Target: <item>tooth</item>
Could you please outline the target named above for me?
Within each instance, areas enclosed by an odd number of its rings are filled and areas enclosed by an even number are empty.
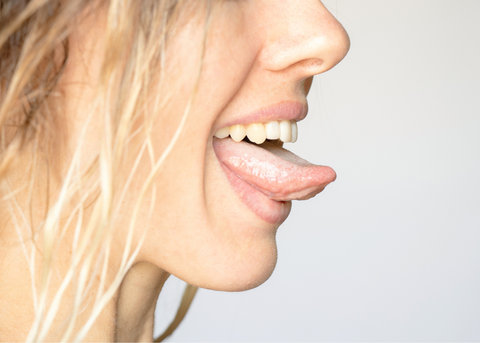
[[[264,125],[260,123],[249,124],[246,130],[248,139],[253,142],[257,143],[258,144],[262,144],[266,139],[266,134]]]
[[[289,120],[284,120],[280,121],[280,140],[286,143],[287,142],[291,142],[292,140],[292,133],[291,124]]]
[[[292,120],[291,124],[292,140],[291,142],[294,143],[297,141],[298,135],[298,128],[296,122],[297,121]]]
[[[280,126],[278,122],[279,121],[272,121],[265,124],[265,128],[267,139],[272,139],[270,140],[279,139],[280,137]]]
[[[234,141],[239,142],[243,140],[244,139],[246,135],[246,131],[244,126],[242,125],[234,125],[230,127],[229,132],[231,137]]]
[[[220,138],[226,138],[230,133],[230,128],[228,127],[226,127],[219,130],[215,133],[215,137]]]

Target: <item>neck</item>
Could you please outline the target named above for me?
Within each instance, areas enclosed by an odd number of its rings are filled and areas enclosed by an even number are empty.
[[[169,274],[149,263],[141,262],[131,267],[115,296],[106,306],[85,338],[86,341],[134,341],[151,342],[153,338],[154,312],[157,298]],[[31,276],[19,247],[2,248],[0,252],[0,270],[3,275],[9,275],[0,280],[0,337],[0,341],[20,341],[25,339],[31,327],[34,317],[33,308],[32,287],[29,281]],[[62,303],[57,316],[60,319],[53,324],[51,334],[46,339],[58,340],[61,336],[55,335],[56,329],[63,327],[64,318],[68,318],[71,295],[66,295],[67,300]],[[78,319],[79,323],[85,323],[88,318],[88,310],[80,314]]]
[[[126,342],[135,342],[139,341],[146,342],[151,342],[153,338],[154,318],[154,314],[156,302],[162,288],[169,275],[168,273],[149,263],[143,262],[135,265],[130,269],[122,283],[119,293],[117,304],[116,326],[115,341]]]

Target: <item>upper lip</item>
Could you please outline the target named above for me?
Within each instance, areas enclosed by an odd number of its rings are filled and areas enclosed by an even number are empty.
[[[308,110],[308,105],[306,102],[294,101],[283,101],[276,104],[258,109],[248,113],[231,119],[226,121],[219,126],[215,128],[216,130],[233,125],[245,125],[255,123],[265,123],[270,121],[289,120],[301,121],[306,117]]]

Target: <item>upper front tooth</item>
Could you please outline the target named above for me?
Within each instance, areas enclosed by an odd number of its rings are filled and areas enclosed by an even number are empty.
[[[291,124],[292,137],[292,141],[290,142],[295,143],[297,141],[298,135],[298,129],[297,125],[295,121],[292,121]]]
[[[234,125],[230,127],[229,132],[231,137],[234,141],[239,142],[243,140],[244,139],[246,135],[246,131],[244,126],[242,125]]]
[[[273,121],[266,123],[265,126],[266,135],[267,139],[271,139],[272,140],[281,138],[280,137],[280,126],[278,122],[279,121]]]
[[[221,138],[219,139],[228,137],[230,133],[230,128],[228,127],[226,127],[219,130],[215,133],[215,137],[219,138]]]
[[[254,123],[256,124],[249,124],[246,130],[247,136],[249,140],[258,144],[262,144],[266,139],[267,138],[264,125],[259,123]]]
[[[284,142],[291,142],[292,140],[292,135],[291,122],[288,120],[283,120],[281,121],[280,122],[280,140]]]

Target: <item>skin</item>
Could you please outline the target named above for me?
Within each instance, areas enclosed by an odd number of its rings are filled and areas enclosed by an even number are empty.
[[[278,224],[264,222],[241,201],[227,179],[213,151],[212,138],[217,130],[256,110],[286,101],[304,102],[314,75],[326,72],[342,60],[349,48],[349,39],[344,29],[318,0],[247,0],[222,2],[214,8],[197,96],[181,136],[167,160],[155,185],[161,191],[140,252],[113,301],[108,305],[89,335],[88,340],[148,341],[152,338],[155,301],[168,275],[173,274],[189,283],[205,288],[228,291],[242,291],[258,286],[270,276],[275,266],[277,255],[275,236]],[[183,18],[186,24],[174,37],[167,51],[167,73],[164,77],[173,82],[168,86],[175,90],[172,98],[155,121],[154,147],[160,152],[168,145],[192,92],[199,61],[204,23],[202,18]],[[99,11],[79,26],[72,36],[70,58],[63,82],[74,86],[65,88],[68,127],[67,146],[74,146],[83,120],[82,105],[92,101],[95,71],[100,69],[101,43],[105,14]],[[29,272],[21,262],[13,262],[3,268],[18,281],[4,285],[12,295],[7,299],[1,299],[0,323],[10,318],[4,310],[23,294],[31,294],[30,285],[17,280],[29,280]],[[127,228],[119,225],[114,236],[112,266],[116,266],[120,260]],[[7,340],[24,337],[26,328],[12,323],[7,330],[0,327],[0,331]],[[85,149],[86,153],[97,144],[99,128],[93,122]],[[146,159],[133,184],[131,194],[136,195],[149,164]],[[135,197],[125,199],[121,222],[128,223]],[[140,230],[134,234],[134,245],[140,241],[144,232]],[[148,211],[148,202],[139,217],[139,226],[145,223],[141,220]],[[28,307],[18,305],[18,314],[31,312]],[[159,88],[160,95],[167,90]]]

